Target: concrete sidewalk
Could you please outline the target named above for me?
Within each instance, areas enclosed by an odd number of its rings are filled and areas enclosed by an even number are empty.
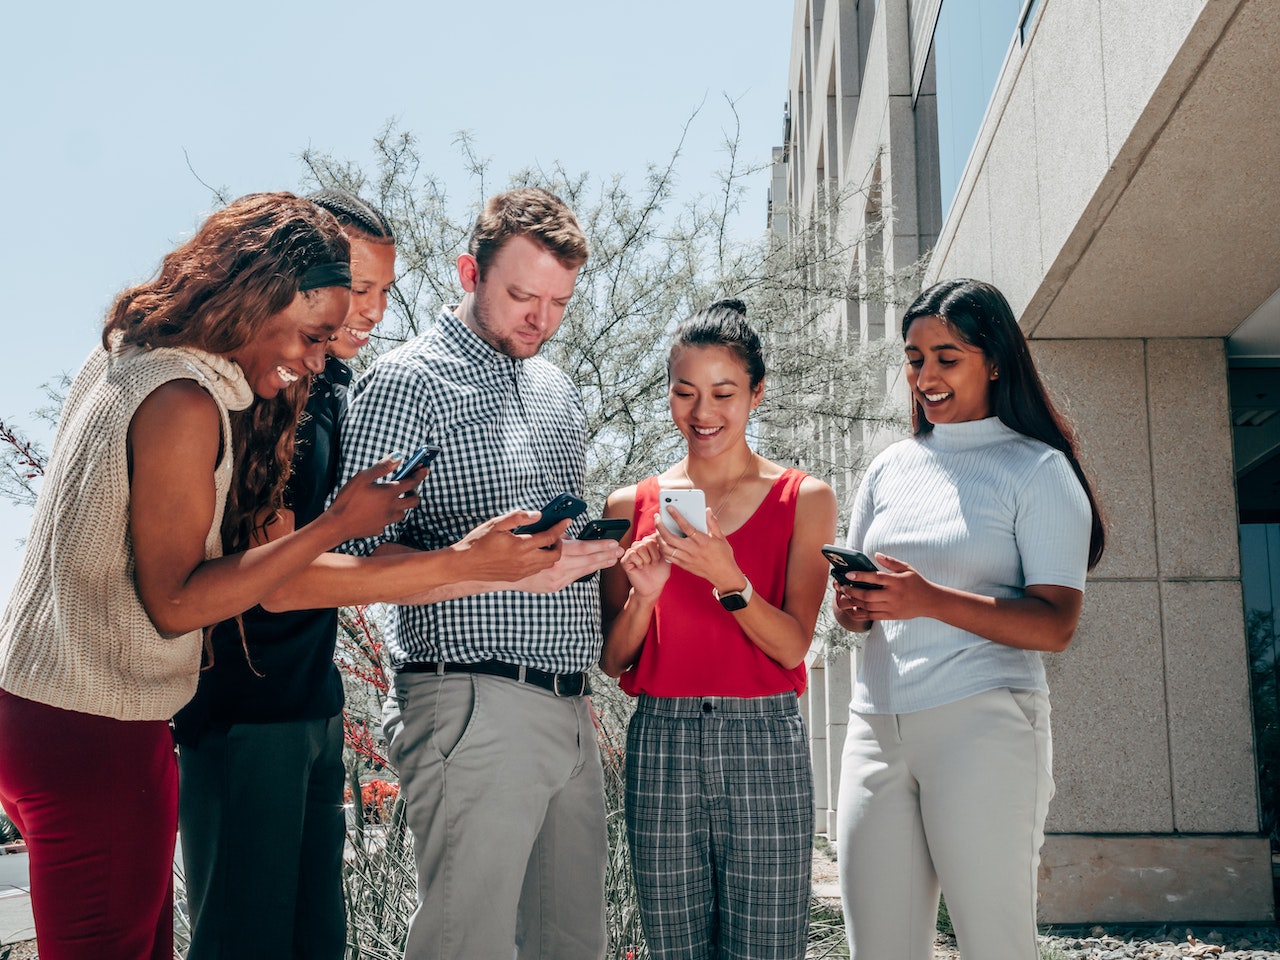
[[[0,945],[33,939],[35,934],[28,891],[28,854],[22,853],[0,855]]]

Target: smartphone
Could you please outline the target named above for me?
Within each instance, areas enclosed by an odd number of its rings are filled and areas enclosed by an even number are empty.
[[[429,465],[441,451],[441,447],[431,444],[423,444],[408,457],[400,465],[388,478],[390,482],[396,482],[404,479],[414,472],[418,467]]]
[[[575,518],[586,510],[586,502],[568,493],[562,493],[555,496],[541,508],[541,518],[533,523],[519,526],[512,531],[516,534],[524,534],[542,532],[562,520]]]
[[[883,585],[872,583],[851,581],[845,575],[845,570],[856,570],[864,572],[881,572],[874,562],[864,554],[855,550],[828,544],[821,548],[823,555],[830,562],[832,577],[839,583],[845,585],[854,585],[866,589],[881,589]]]
[[[670,533],[680,538],[685,535],[669,512],[669,508],[674,506],[687,522],[703,533],[707,533],[705,513],[706,510],[704,492],[698,489],[672,489],[662,488],[659,492],[660,517],[663,524]]]
[[[588,521],[584,528],[576,539],[583,540],[596,540],[609,539],[620,541],[630,527],[630,520],[626,518],[602,518]]]
[[[630,520],[625,518],[601,518],[588,521],[576,539],[583,541],[595,541],[609,539],[620,541],[630,527]],[[576,582],[583,582],[590,581],[596,576],[596,572],[580,577]]]

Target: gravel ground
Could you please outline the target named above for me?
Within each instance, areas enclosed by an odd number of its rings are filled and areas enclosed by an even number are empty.
[[[1188,927],[1179,925],[1143,928],[1106,928],[1099,926],[1077,929],[1057,929],[1040,936],[1040,960],[1174,960],[1178,958],[1196,958],[1212,960],[1280,960],[1280,927]],[[838,895],[834,897],[815,896],[809,957],[818,960],[848,958],[848,950],[843,936]],[[833,893],[838,880],[835,862],[823,845],[815,846],[814,865],[815,892]],[[938,935],[935,948],[934,960],[961,960],[954,937]],[[38,956],[34,940],[13,944],[9,960],[35,960]],[[6,948],[0,946],[0,958]]]
[[[1048,931],[1039,937],[1041,960],[1173,960],[1177,958],[1197,958],[1213,960],[1280,960],[1280,926],[1260,927],[1225,927],[1173,925],[1157,927],[1104,927],[1062,928]],[[839,927],[839,900],[816,896],[810,959],[848,958],[848,951]],[[825,845],[820,843],[815,847],[814,868],[815,893],[819,889],[830,892],[838,880],[834,859]],[[934,960],[961,960],[954,936],[939,935],[936,940]]]

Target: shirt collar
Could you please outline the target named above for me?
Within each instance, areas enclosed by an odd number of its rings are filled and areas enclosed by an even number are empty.
[[[939,450],[954,451],[974,449],[1021,436],[1018,432],[1007,426],[996,416],[977,420],[954,423],[936,424],[927,436],[930,443]]]
[[[326,381],[338,387],[347,387],[353,378],[353,371],[343,360],[330,354],[326,356],[325,366],[321,373],[316,375],[316,379]]]

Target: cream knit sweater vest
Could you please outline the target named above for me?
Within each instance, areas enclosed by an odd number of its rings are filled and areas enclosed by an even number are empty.
[[[140,601],[134,581],[135,564],[128,526],[130,501],[127,432],[135,410],[148,395],[168,380],[193,379],[210,392],[221,413],[224,452],[211,480],[216,486],[215,514],[204,545],[206,558],[219,557],[222,513],[233,471],[228,410],[246,409],[254,397],[239,367],[232,361],[191,348],[122,348],[117,344],[110,354],[99,348],[88,358],[69,391],[39,494],[21,571],[0,624],[0,688],[22,697],[64,709],[127,720],[167,720],[194,695],[199,670],[201,631],[165,637],[156,630]]]

